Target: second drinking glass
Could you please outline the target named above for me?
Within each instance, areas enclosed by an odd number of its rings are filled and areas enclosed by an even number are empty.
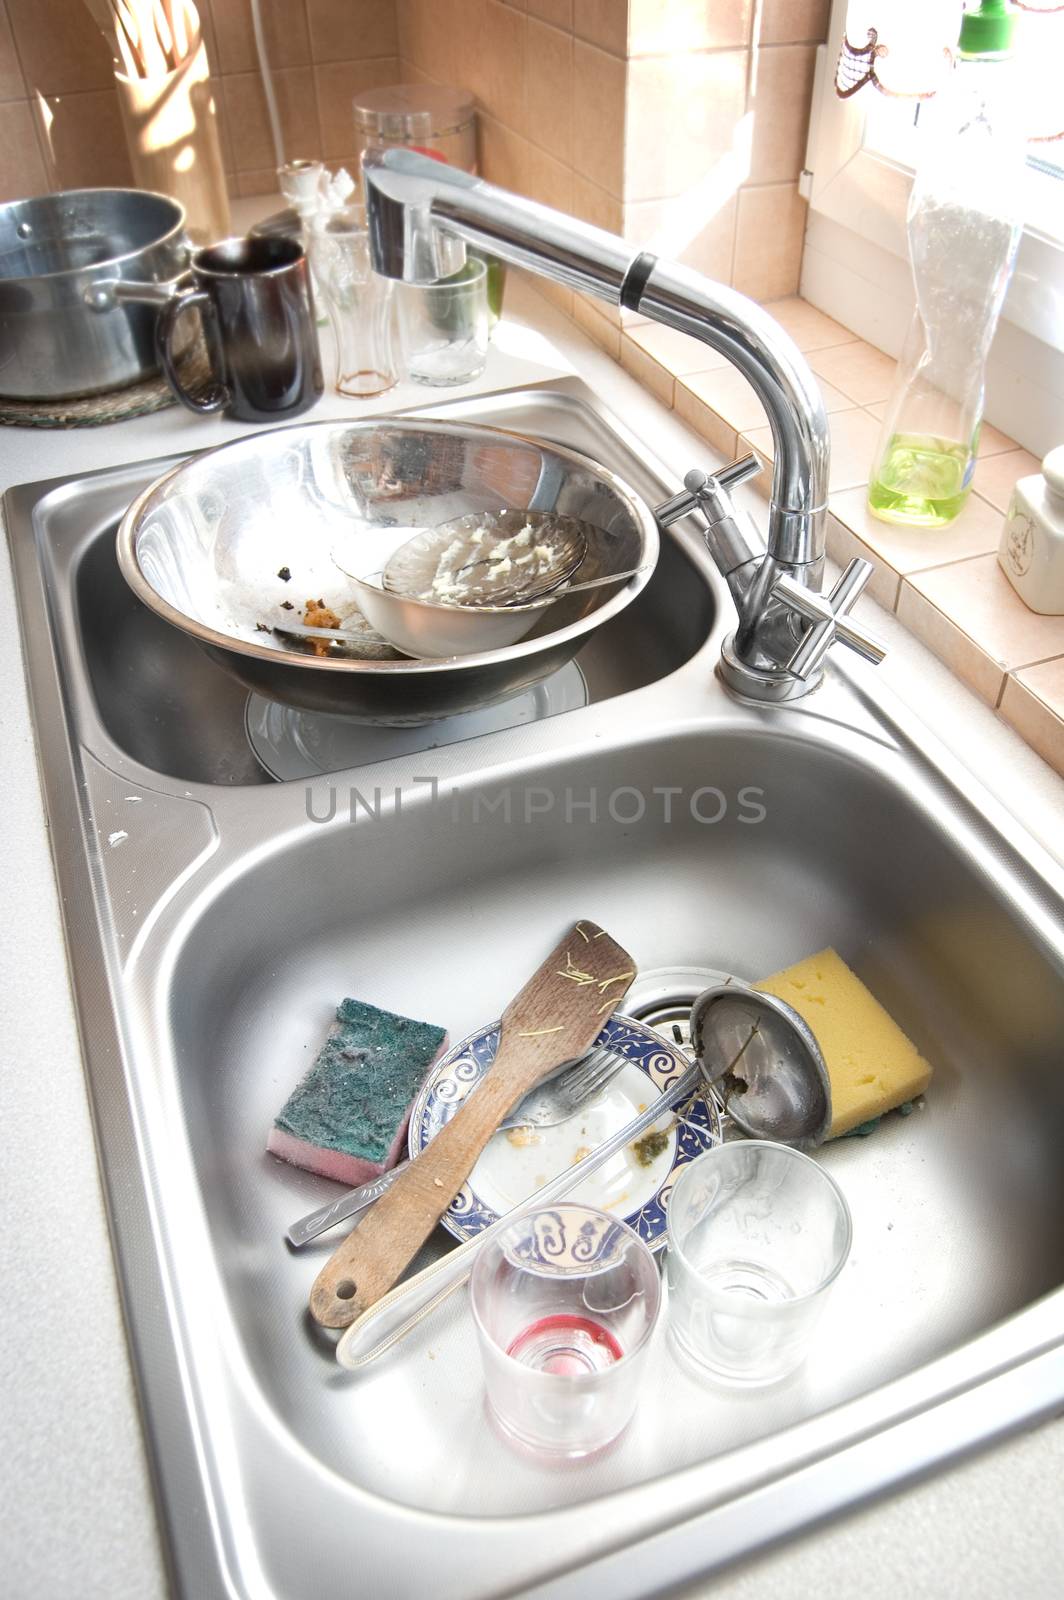
[[[489,338],[489,320],[487,294],[487,270],[484,262],[470,255],[464,267],[451,276],[431,285],[398,284],[399,323],[405,374],[413,381],[432,386],[451,386],[473,381],[485,368]]]
[[[365,399],[384,392],[396,384],[398,375],[395,350],[393,284],[371,271],[368,239],[361,207],[351,206],[313,220],[309,230],[310,255],[316,281],[325,300],[337,347],[336,389],[342,395]]]

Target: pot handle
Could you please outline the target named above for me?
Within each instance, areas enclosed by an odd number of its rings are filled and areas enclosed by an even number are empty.
[[[171,295],[163,306],[156,327],[156,351],[164,374],[177,399],[191,411],[202,414],[217,412],[229,403],[231,395],[226,385],[213,374],[205,386],[195,392],[186,387],[179,373],[173,346],[179,320],[185,312],[198,309],[203,329],[204,341],[212,367],[216,364],[211,354],[221,347],[217,336],[216,311],[208,292],[199,289],[179,290]]]

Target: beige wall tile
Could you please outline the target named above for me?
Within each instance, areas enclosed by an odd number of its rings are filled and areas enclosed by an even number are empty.
[[[620,329],[600,312],[598,305],[581,294],[577,293],[573,297],[573,316],[578,325],[584,329],[595,342],[616,360],[620,360]]]
[[[705,182],[742,145],[746,90],[747,52],[723,51],[636,58],[629,64],[624,197],[629,200],[654,199],[679,195]]]
[[[578,40],[574,45],[574,85],[579,86],[573,105],[573,164],[577,172],[616,196],[622,196],[624,188],[625,117],[626,66],[613,56]]]
[[[683,377],[693,373],[704,372],[727,366],[727,359],[701,341],[679,331],[654,323],[648,323],[630,330],[629,337],[651,357],[675,375]]]
[[[814,44],[768,46],[759,50],[757,56],[749,182],[754,183],[796,181],[804,166],[816,52]]]
[[[996,707],[1001,696],[1005,675],[1003,668],[993,657],[906,579],[901,584],[896,611],[899,620],[929,647],[937,657],[991,707]]]
[[[806,353],[835,345],[856,342],[857,336],[801,298],[795,296],[768,302],[763,307],[786,331],[801,351]]]
[[[534,16],[551,23],[556,26],[572,30],[573,19],[573,0],[527,0],[527,10],[530,16]]]
[[[476,92],[480,102],[489,113],[516,131],[524,133],[526,129],[525,85],[527,17],[496,0],[488,0],[483,17],[484,32],[480,42],[480,70]]]
[[[399,61],[394,57],[383,57],[375,60],[327,63],[316,66],[313,70],[321,139],[321,155],[327,161],[353,162],[358,151],[351,100],[358,91],[395,84],[400,78]]]
[[[753,451],[761,460],[763,467],[762,472],[750,481],[752,488],[765,499],[769,498],[773,480],[774,446],[770,428],[766,426],[755,430],[751,430],[739,436],[734,454],[737,458]]]
[[[1001,529],[1001,516],[984,502],[973,496],[953,524],[937,530],[904,527],[885,522],[873,516],[867,506],[867,487],[860,487],[831,495],[831,511],[897,572],[903,575],[998,551]]]
[[[800,41],[820,42],[826,40],[831,0],[763,0],[763,7],[760,38],[762,43],[780,43]]]
[[[702,373],[684,376],[680,381],[681,385],[689,389],[713,409],[734,428],[737,434],[755,434],[769,425],[761,402],[749,382],[733,366],[727,365]],[[824,385],[824,403],[829,415],[854,409],[845,397]]]
[[[998,565],[996,555],[986,555],[914,575],[906,582],[974,640],[1005,670],[1031,665],[1064,654],[1064,617],[1043,616],[1027,609]]]
[[[396,18],[400,57],[423,70],[430,60],[429,32],[431,25],[431,8],[428,0],[396,0]]]
[[[795,185],[774,185],[762,188],[747,188],[740,191],[732,283],[734,287],[758,300],[770,300],[795,294],[798,284],[807,208]]]
[[[528,137],[535,143],[562,161],[572,163],[573,73],[573,42],[570,34],[530,18],[527,23],[525,92],[526,98],[524,126]]]
[[[33,114],[27,101],[11,101],[0,104],[0,201],[28,198],[47,192],[50,186],[48,176],[37,141]]]
[[[51,97],[47,103],[51,119],[48,134],[56,180],[60,188],[132,186],[133,176],[116,95],[111,88]]]
[[[306,0],[311,58],[316,62],[324,62],[398,56],[398,32],[395,5],[389,0]]]
[[[477,94],[483,65],[486,0],[398,0],[397,15],[400,54],[426,74],[426,82],[443,83]]]
[[[819,350],[809,355],[809,363],[816,374],[830,382],[860,405],[865,405],[886,399],[893,385],[896,365],[892,359],[862,340],[847,344]]]
[[[574,171],[572,178],[573,214],[592,225],[617,234],[621,234],[624,227],[625,208],[620,200]]]
[[[247,172],[239,172],[234,175],[231,193],[236,196],[244,198],[277,193],[277,176],[276,167]]]
[[[311,59],[305,7],[299,0],[259,0],[267,52],[272,69],[306,65]],[[219,69],[225,74],[255,71],[258,67],[253,30],[250,0],[209,0],[213,20]]]
[[[223,76],[222,86],[237,171],[253,171],[277,166],[261,79],[258,72]],[[282,68],[273,74],[287,158],[318,159],[322,154],[315,91],[314,68]],[[319,67],[318,72],[327,73],[332,69]]]
[[[682,383],[676,382],[674,401],[674,411],[706,441],[728,459],[734,459],[737,454],[737,437],[735,429],[714,410]]]
[[[863,592],[890,611],[895,610],[900,584],[899,575],[855,534],[852,529],[829,512],[826,521],[826,547],[828,556],[842,568],[855,558],[865,559],[873,566],[873,574]]]
[[[680,261],[719,283],[729,283],[731,275],[737,207],[737,196],[729,196],[715,213],[701,223],[696,205],[687,194],[672,199],[628,202],[624,210],[624,235],[629,241],[668,259]]]
[[[1040,461],[1031,453],[1021,448],[992,456],[977,461],[973,482],[974,490],[1002,513],[1006,512],[1015,482],[1020,478],[1040,471]]]
[[[574,0],[573,13],[573,28],[576,36],[620,57],[627,56],[628,38],[628,0]]]
[[[1007,679],[999,710],[1001,715],[1058,772],[1064,775],[1064,656],[1020,671]]]
[[[570,214],[573,209],[572,169],[528,141],[524,141],[524,170],[521,192],[540,203]]]
[[[861,409],[851,409],[834,413],[829,417],[831,440],[831,463],[829,477],[829,489],[832,493],[867,483],[879,430],[878,423]]]
[[[621,364],[645,387],[668,406],[673,406],[675,383],[674,375],[641,348],[639,344],[634,342],[629,333],[622,333],[620,353]]]
[[[14,39],[6,9],[0,0],[0,101],[7,101],[26,97],[27,92],[17,54]]]
[[[568,316],[572,318],[574,296],[572,291],[561,285],[517,269],[509,269],[520,273],[521,277],[527,281],[531,287]]]
[[[479,119],[482,136],[480,163],[482,173],[489,182],[501,187],[522,192],[528,170],[527,141],[505,125],[483,114]]]
[[[736,434],[766,426],[767,419],[760,401],[745,377],[732,366],[728,365],[704,373],[686,376],[678,383],[678,389],[688,391],[702,401],[722,418]]]
[[[31,97],[35,91],[47,96],[98,88],[110,88],[113,83],[113,67],[110,52],[101,32],[82,0],[8,0],[8,13],[20,56],[27,90]]]
[[[710,49],[744,48],[750,41],[753,0],[630,0],[628,52],[630,56]]]

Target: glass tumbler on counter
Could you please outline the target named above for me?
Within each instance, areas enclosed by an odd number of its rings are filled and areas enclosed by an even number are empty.
[[[654,1258],[635,1232],[617,1218],[590,1206],[566,1202],[519,1216],[478,1255],[471,1277],[470,1297],[483,1363],[489,1408],[504,1432],[523,1446],[550,1456],[577,1458],[601,1449],[625,1428],[635,1409],[642,1370],[661,1304],[661,1281]]]
[[[327,307],[337,349],[336,391],[353,398],[369,398],[389,390],[399,379],[395,346],[393,283],[372,272],[363,209],[352,206],[312,219],[308,231],[309,254],[316,282]]]
[[[433,285],[397,284],[397,296],[401,350],[404,372],[412,381],[432,386],[453,386],[477,379],[486,365],[489,337],[486,285],[487,273],[484,262],[470,257],[459,271]]]
[[[776,1382],[791,1373],[803,1360],[830,1289],[848,1258],[851,1239],[851,1215],[840,1189],[815,1161],[786,1145],[754,1140],[727,1143],[706,1152],[682,1168],[669,1199],[667,1269],[671,1334],[683,1352],[714,1377],[729,1384],[754,1386]]]

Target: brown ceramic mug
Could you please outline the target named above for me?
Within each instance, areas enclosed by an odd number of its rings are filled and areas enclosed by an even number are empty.
[[[161,311],[155,336],[161,367],[179,401],[198,414],[225,410],[233,419],[268,422],[294,417],[312,407],[323,393],[323,378],[308,265],[302,245],[286,236],[232,238],[193,253],[189,273]],[[199,389],[189,389],[178,370],[174,341],[182,315],[196,309],[201,317],[211,370],[211,380]]]

